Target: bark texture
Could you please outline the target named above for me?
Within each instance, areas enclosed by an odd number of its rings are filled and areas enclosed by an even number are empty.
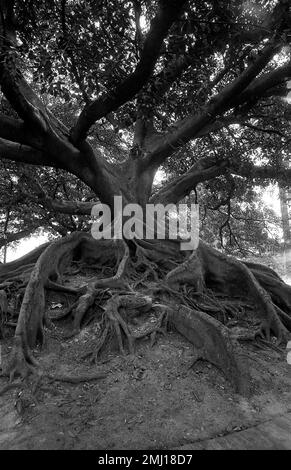
[[[240,340],[263,338],[268,342],[274,336],[279,344],[287,339],[291,330],[290,306],[291,298],[291,288],[283,282],[273,270],[258,264],[241,262],[214,249],[201,241],[197,250],[193,252],[180,252],[178,242],[155,240],[149,241],[135,240],[136,251],[132,254],[127,244],[121,241],[117,243],[110,240],[95,240],[88,234],[77,232],[32,252],[22,259],[23,269],[27,268],[27,262],[38,256],[29,278],[18,317],[13,350],[4,372],[12,377],[17,374],[26,376],[36,365],[31,350],[43,340],[43,329],[46,317],[45,298],[47,289],[75,293],[75,300],[65,313],[52,317],[50,321],[57,321],[65,317],[71,317],[71,327],[67,337],[78,334],[88,313],[100,323],[100,336],[92,353],[92,360],[96,360],[111,347],[116,347],[121,354],[134,353],[136,342],[143,337],[150,337],[152,345],[160,332],[164,334],[169,324],[193,344],[195,358],[211,362],[223,372],[239,393],[247,394],[249,389],[247,367],[240,357]],[[89,282],[86,289],[74,289],[62,285],[62,273],[65,269],[73,274],[72,262],[96,270],[96,279]],[[253,322],[247,334],[239,334],[229,326],[231,320],[241,318],[242,314]],[[15,262],[0,266],[0,276],[9,276],[9,269],[15,274]],[[112,276],[104,276],[110,265]],[[141,321],[143,325],[142,331],[135,326]],[[155,322],[149,321],[150,315],[155,315]],[[247,304],[250,308],[248,315],[244,308]],[[21,271],[21,264],[17,264],[17,269]]]

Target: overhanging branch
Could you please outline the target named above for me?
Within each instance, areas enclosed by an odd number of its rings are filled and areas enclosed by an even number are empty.
[[[287,168],[282,166],[276,167],[268,165],[258,166],[250,162],[242,164],[225,159],[218,160],[215,156],[207,156],[197,162],[185,173],[166,185],[152,197],[151,202],[164,204],[177,203],[191,192],[199,184],[225,174],[226,170],[235,175],[250,179],[273,180],[279,181],[291,185],[291,168]]]
[[[282,66],[271,72],[265,74],[255,80],[239,95],[235,98],[233,105],[236,106],[241,105],[247,103],[251,103],[252,107],[261,97],[272,96],[273,91],[275,96],[277,95],[276,88],[281,85],[284,85],[285,95],[287,94],[287,82],[291,77],[291,61],[290,62]]]
[[[211,125],[215,120],[215,118],[238,104],[238,100],[241,101],[240,97],[269,62],[280,46],[272,44],[265,47],[264,51],[258,55],[257,59],[235,80],[227,86],[218,94],[210,100],[201,113],[187,117],[175,127],[173,131],[166,134],[156,141],[155,146],[144,161],[144,167],[152,167],[158,168],[162,162],[166,160],[174,151],[183,146],[190,140],[199,136],[207,126]],[[271,80],[268,73],[264,83],[260,87],[265,91],[268,85],[273,86],[274,76]],[[282,81],[282,73],[276,73],[276,79],[279,74]],[[259,92],[257,85],[256,92]],[[284,67],[283,72],[287,72]]]
[[[239,166],[237,165],[230,165],[230,171],[234,174],[251,179],[270,179],[280,181],[290,185],[291,183],[291,168],[286,168],[282,166],[280,167],[274,167],[266,165],[262,166],[259,166],[248,163],[249,164]]]
[[[17,163],[25,163],[34,165],[38,165],[54,167],[55,164],[47,155],[40,151],[26,145],[23,145],[8,141],[4,139],[0,138],[0,159],[7,159],[13,161]]]
[[[151,202],[157,202],[165,204],[177,203],[195,189],[198,184],[216,177],[224,173],[228,163],[225,161],[220,162],[213,156],[207,156],[194,164],[187,172],[165,186],[157,193],[153,197]]]
[[[31,146],[40,150],[42,146],[41,141],[37,136],[32,133],[30,129],[26,126],[24,122],[4,115],[0,113],[0,137],[9,141]]]

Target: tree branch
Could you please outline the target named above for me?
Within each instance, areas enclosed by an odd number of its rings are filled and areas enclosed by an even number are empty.
[[[265,96],[268,91],[268,96],[272,96],[273,90],[276,97],[276,88],[280,85],[286,85],[288,80],[291,78],[291,61],[288,63],[282,66],[271,72],[267,73],[262,76],[258,78],[243,91],[234,101],[234,106],[245,104],[250,102],[252,106],[261,98]],[[285,96],[288,88],[285,86]]]
[[[151,198],[151,203],[173,204],[177,203],[195,189],[198,184],[225,174],[226,168],[233,174],[241,176],[250,179],[273,179],[291,185],[291,168],[270,166],[266,165],[260,166],[255,165],[250,162],[243,164],[224,159],[220,160],[213,156],[207,156],[194,164],[187,172],[166,185]]]
[[[256,131],[259,132],[277,135],[288,141],[290,141],[289,140],[285,134],[278,130],[270,128],[264,128],[256,126],[246,122],[242,122],[242,125],[248,127],[248,128]]]
[[[50,198],[49,200],[45,200],[45,204],[50,207],[52,211],[65,214],[72,215],[91,215],[91,211],[93,206],[98,203],[95,201],[90,202],[74,201],[63,201],[55,200]]]
[[[144,168],[151,167],[158,168],[162,162],[170,156],[174,151],[183,146],[190,140],[199,136],[205,127],[213,123],[217,115],[221,115],[239,103],[248,99],[255,93],[259,93],[259,95],[274,84],[278,80],[282,81],[282,71],[289,74],[289,67],[284,67],[279,71],[274,71],[272,77],[269,73],[264,77],[259,79],[250,87],[251,82],[256,78],[269,62],[273,56],[279,49],[279,45],[268,45],[261,54],[259,54],[253,64],[248,67],[240,76],[209,101],[200,114],[185,118],[173,131],[166,134],[156,141],[155,146],[143,162]],[[244,98],[242,98],[244,90],[245,92]]]
[[[98,202],[94,201],[85,202],[81,201],[63,201],[56,199],[50,197],[38,181],[30,176],[28,173],[24,172],[22,177],[22,181],[26,180],[33,194],[28,193],[21,188],[20,189],[21,193],[26,197],[35,203],[41,205],[47,209],[52,212],[56,212],[71,215],[90,215],[92,208]]]
[[[77,143],[84,139],[91,126],[98,120],[115,110],[123,104],[132,99],[147,82],[152,73],[160,53],[160,49],[169,29],[173,23],[178,17],[186,0],[161,0],[158,12],[152,23],[148,34],[145,40],[141,54],[140,60],[136,67],[135,71],[131,74],[122,82],[109,94],[102,96],[85,107],[71,133],[71,142]]]
[[[28,146],[10,142],[4,139],[0,138],[0,159],[4,158],[13,161],[17,163],[26,163],[34,165],[41,165],[46,166],[55,167],[56,165],[47,155],[40,151]]]
[[[0,48],[1,52],[0,63],[0,84],[3,93],[13,108],[24,122],[41,135],[50,130],[52,124],[55,129],[64,133],[66,132],[65,126],[55,117],[48,111],[43,103],[34,92],[30,86],[26,81],[17,66],[17,48],[15,22],[13,21],[14,15],[14,1],[11,0],[0,3]]]
[[[26,126],[24,122],[4,115],[0,113],[0,137],[9,141],[31,146],[40,150],[42,147],[42,143],[40,138],[36,135]]]
[[[153,196],[151,202],[158,202],[164,204],[168,204],[172,203],[175,204],[189,194],[198,184],[216,177],[224,173],[228,163],[227,161],[218,162],[216,157],[211,156],[207,156],[194,164],[187,172],[165,186]]]
[[[252,163],[248,163],[244,165],[240,165],[230,164],[230,171],[234,174],[244,177],[255,179],[272,179],[283,182],[291,186],[291,168],[287,168],[282,166],[275,168],[272,166],[265,165],[261,166],[253,165]]]

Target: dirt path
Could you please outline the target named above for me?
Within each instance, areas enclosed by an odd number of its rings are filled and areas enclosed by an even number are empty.
[[[221,373],[207,363],[199,363],[191,369],[192,347],[177,334],[171,333],[166,337],[161,337],[151,350],[147,341],[140,344],[135,356],[113,356],[102,366],[109,372],[106,378],[95,382],[75,385],[43,380],[34,397],[24,390],[19,397],[19,390],[11,391],[0,397],[0,449],[168,449],[179,448],[192,449],[230,446],[248,448],[248,431],[252,440],[268,447],[278,446],[278,442],[291,449],[290,439],[287,434],[291,435],[291,369],[286,360],[273,350],[257,350],[250,345],[244,349],[249,362],[252,384],[252,394],[249,399],[236,395]],[[82,357],[95,345],[91,330],[85,328],[78,337],[69,341],[61,341],[49,333],[45,349],[39,357],[42,365],[49,372],[80,374],[93,373],[95,369]],[[271,439],[269,435],[262,440],[260,436],[266,429],[275,433]],[[6,383],[4,379],[0,379],[0,388]]]
[[[264,422],[260,424],[241,431],[230,433],[224,436],[211,439],[207,439],[202,441],[180,447],[179,450],[291,450],[291,413],[285,413],[287,414],[277,416],[270,420]]]

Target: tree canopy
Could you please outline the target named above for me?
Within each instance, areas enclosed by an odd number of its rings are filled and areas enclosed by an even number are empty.
[[[233,218],[242,216],[242,212],[254,211],[253,187],[279,181],[281,185],[288,185],[290,176],[288,165],[290,146],[290,101],[287,97],[291,77],[290,52],[290,6],[288,0],[242,1],[170,1],[122,0],[102,1],[54,0],[50,2],[23,0],[7,1],[1,0],[1,47],[0,82],[2,91],[0,125],[1,226],[6,240],[14,241],[40,227],[62,235],[86,227],[86,217],[96,199],[112,204],[113,194],[122,194],[126,201],[176,203],[195,192],[204,214],[214,209],[219,232],[229,229],[230,214],[236,206],[238,213]],[[152,185],[158,168],[164,169],[166,177],[161,185]],[[262,217],[259,208],[252,221]],[[262,236],[263,224],[257,235]],[[215,223],[212,216],[208,223]]]

